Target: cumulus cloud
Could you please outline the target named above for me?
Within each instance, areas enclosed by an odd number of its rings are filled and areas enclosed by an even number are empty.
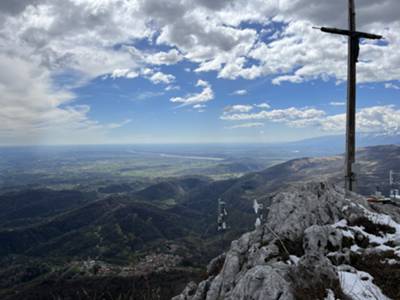
[[[175,49],[171,49],[170,51],[166,52],[160,52],[153,54],[147,56],[146,59],[147,62],[154,65],[172,65],[177,63],[183,59],[182,55]]]
[[[125,78],[132,79],[141,76],[149,80],[154,84],[165,84],[169,85],[175,81],[175,76],[171,74],[166,74],[160,71],[156,71],[150,68],[143,68],[137,71],[134,71],[130,69],[116,69],[111,73],[110,78],[114,79],[121,78]],[[170,85],[167,90],[171,90],[178,87]],[[105,76],[106,79],[109,76]]]
[[[202,87],[203,89],[200,93],[194,94],[190,94],[183,97],[175,97],[170,99],[171,102],[175,103],[179,103],[182,105],[180,106],[195,105],[205,103],[210,101],[214,99],[214,94],[211,85],[207,82],[202,80],[198,80],[196,86],[198,87]]]
[[[396,135],[400,133],[400,110],[391,104],[386,106],[377,106],[364,108],[357,112],[356,118],[357,130],[361,133],[372,133],[380,135]],[[333,132],[344,132],[345,130],[346,114],[340,114],[327,117],[325,120],[320,120],[318,124],[323,130]]]
[[[311,25],[346,26],[346,1],[331,1],[305,0],[287,1],[237,0],[201,1],[141,0],[123,1],[68,0],[57,3],[46,0],[26,0],[21,1],[3,1],[0,9],[8,18],[3,32],[5,37],[12,34],[18,46],[35,53],[43,62],[53,68],[73,68],[93,76],[103,73],[110,73],[114,70],[130,68],[133,72],[144,64],[161,65],[171,65],[186,59],[197,64],[196,72],[217,71],[220,77],[233,79],[239,77],[250,79],[272,74],[276,85],[285,81],[300,82],[317,78],[343,80],[345,75],[343,70],[346,62],[346,39],[312,30]],[[385,45],[368,42],[361,48],[360,81],[367,82],[400,79],[398,68],[392,66],[399,64],[399,33],[400,25],[395,11],[399,9],[398,0],[386,0],[377,7],[373,1],[364,1],[357,4],[360,28],[367,30],[381,29],[386,38]],[[164,51],[138,50],[133,44],[141,40],[147,40],[156,45],[172,47]],[[262,24],[263,28],[260,32],[245,26],[246,22]],[[266,40],[261,34],[275,29],[274,37]],[[272,25],[278,22],[284,26],[278,27]]]
[[[175,80],[175,76],[174,76],[170,74],[165,74],[161,72],[157,72],[155,73],[149,77],[149,80],[155,84],[163,83],[165,84],[169,84],[173,82]]]
[[[356,119],[357,131],[361,133],[371,133],[379,135],[396,135],[400,133],[400,110],[396,109],[395,106],[389,105],[387,106],[377,106],[365,108],[358,111],[356,115]],[[329,115],[324,118],[319,118],[311,120],[302,120],[291,122],[290,126],[301,127],[313,126],[321,128],[325,132],[343,133],[345,131],[346,123],[346,114]]]
[[[11,136],[19,131],[36,131],[53,122],[59,124],[68,123],[72,126],[86,120],[87,108],[74,106],[70,105],[63,108],[59,106],[67,104],[74,98],[73,94],[62,90],[53,90],[48,83],[50,74],[44,70],[37,68],[29,62],[18,58],[11,59],[5,55],[0,55],[0,69],[8,72],[0,72],[0,92],[2,95],[0,102],[2,109],[0,115],[1,128],[0,131],[4,134],[8,132]]]
[[[2,108],[0,114],[0,140],[2,144],[25,144],[47,142],[47,137],[52,136],[52,142],[63,143],[72,142],[67,136],[72,134],[75,142],[90,142],[95,135],[103,134],[108,130],[116,128],[115,124],[102,124],[89,118],[90,107],[86,105],[78,105],[73,102],[76,95],[62,88],[56,89],[50,84],[50,73],[45,69],[39,67],[31,62],[16,58],[11,59],[0,54],[0,69],[8,71],[0,73],[0,104]],[[127,123],[121,123],[119,128]],[[62,140],[63,135],[66,140]]]
[[[235,113],[224,111],[220,118],[226,121],[238,121],[261,120],[282,123],[290,127],[297,128],[305,128],[309,127],[318,128],[327,133],[344,133],[346,125],[346,113],[333,115],[329,115],[324,111],[311,108],[296,108],[292,107],[284,109],[263,110],[255,113]],[[386,105],[384,106],[376,106],[364,108],[359,110],[356,115],[357,131],[361,133],[371,133],[379,135],[396,135],[400,133],[400,110],[393,105]]]
[[[100,123],[89,117],[90,106],[74,103],[75,96],[71,89],[83,85],[94,78],[108,74],[115,78],[122,76],[135,77],[138,64],[126,50],[111,48],[117,43],[123,40],[146,36],[146,28],[138,23],[135,30],[124,28],[124,21],[113,16],[119,15],[124,8],[109,1],[94,2],[90,1],[48,1],[42,0],[6,1],[0,3],[0,63],[1,67],[0,78],[1,101],[2,111],[0,115],[0,143],[4,144],[49,142],[53,143],[88,142],[95,141],[96,137],[103,136],[117,124]],[[128,15],[132,9],[126,9]]]
[[[135,78],[139,76],[140,75],[136,72],[132,71],[129,69],[117,69],[112,72],[111,77],[112,78],[114,79],[122,77],[127,78]]]

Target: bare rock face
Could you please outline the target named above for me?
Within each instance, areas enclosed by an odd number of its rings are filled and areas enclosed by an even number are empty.
[[[325,255],[332,250],[339,250],[341,247],[343,237],[342,232],[338,229],[328,225],[321,226],[314,225],[304,230],[303,244],[304,252]]]
[[[183,292],[179,296],[175,297],[174,298],[174,299],[179,300],[185,300],[192,299],[196,291],[197,287],[196,283],[192,282],[190,282],[185,288]]]
[[[210,276],[217,275],[223,266],[226,257],[225,253],[224,253],[219,256],[215,258],[208,264],[207,269],[207,274]]]
[[[289,282],[284,277],[287,272],[286,268],[281,269],[279,266],[263,265],[258,265],[248,270],[239,281],[238,281],[233,290],[229,295],[229,298],[237,300],[243,299],[244,295],[251,295],[252,299],[258,300],[269,299],[294,299],[290,290]]]
[[[224,255],[213,260],[208,267],[208,279],[196,286],[192,283],[178,296],[174,300],[261,299],[265,300],[324,299],[389,299],[388,296],[394,299],[400,294],[400,287],[386,283],[378,286],[379,280],[375,274],[379,274],[379,268],[391,268],[390,273],[400,275],[400,247],[398,243],[400,236],[400,226],[388,215],[377,213],[371,208],[363,197],[353,194],[346,196],[343,189],[328,183],[310,183],[299,186],[294,186],[274,196],[271,203],[266,223],[231,243],[229,251]],[[363,256],[375,256],[374,265],[363,262]],[[348,283],[352,279],[353,285]]]

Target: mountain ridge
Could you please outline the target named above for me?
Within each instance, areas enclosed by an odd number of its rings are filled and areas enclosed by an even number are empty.
[[[211,261],[208,267],[208,278],[198,284],[191,282],[174,300],[189,300],[246,299],[267,300],[278,299],[282,300],[307,299],[373,299],[386,300],[388,296],[395,300],[400,298],[400,288],[397,283],[400,275],[400,209],[393,207],[387,215],[382,214],[369,205],[364,197],[353,193],[346,195],[344,190],[330,183],[313,182],[292,187],[275,195],[270,206],[266,222],[251,232],[246,233],[231,243],[230,249],[219,257]]]

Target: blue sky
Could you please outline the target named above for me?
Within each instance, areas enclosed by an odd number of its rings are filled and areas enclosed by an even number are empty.
[[[320,136],[344,134],[346,88],[346,38],[328,35],[312,29],[312,25],[345,26],[345,2],[317,1],[305,9],[306,0],[286,1],[254,1],[132,0],[128,1],[90,0],[69,0],[57,5],[49,0],[27,1],[22,4],[4,2],[0,5],[1,41],[3,46],[0,50],[0,82],[2,113],[0,117],[0,144],[184,143],[261,142],[271,143],[298,140]],[[362,47],[359,66],[358,105],[358,132],[376,135],[397,135],[400,127],[400,112],[398,102],[400,87],[400,26],[393,12],[400,9],[398,1],[387,0],[377,9],[370,0],[358,4],[358,22],[360,30],[375,32],[380,28],[386,39],[382,42],[365,42]]]
[[[296,140],[338,133],[322,131],[317,128],[294,128],[283,124],[271,122],[264,122],[264,126],[245,128],[229,128],[242,123],[232,123],[219,119],[225,107],[233,105],[250,105],[267,103],[274,109],[284,109],[290,107],[295,107],[299,108],[310,107],[322,110],[330,115],[343,114],[346,110],[345,102],[346,98],[346,81],[339,84],[334,80],[323,81],[319,79],[300,84],[287,82],[280,85],[271,84],[271,77],[264,77],[253,80],[239,79],[233,80],[217,78],[218,74],[214,71],[200,74],[188,72],[187,68],[193,68],[192,64],[183,62],[170,67],[160,68],[161,71],[175,76],[180,89],[167,91],[164,85],[155,85],[143,78],[128,79],[124,78],[97,78],[85,86],[75,90],[77,96],[76,103],[91,106],[90,117],[104,123],[111,123],[117,120],[131,120],[125,126],[115,129],[113,134],[122,138],[127,136],[147,142],[177,143],[184,142],[278,142]],[[398,100],[398,91],[394,89],[388,89],[382,84],[369,83],[358,86],[358,109],[374,106],[391,105]],[[186,94],[198,93],[201,89],[195,85],[198,79],[205,80],[211,84],[215,97],[212,101],[208,102],[204,111],[199,111],[191,107],[181,107],[170,102],[171,98]],[[243,96],[234,93],[238,91],[247,91]]]

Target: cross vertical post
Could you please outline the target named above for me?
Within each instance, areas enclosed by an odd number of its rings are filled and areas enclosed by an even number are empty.
[[[354,35],[348,35],[348,74],[347,97],[346,133],[346,145],[345,178],[345,188],[349,191],[354,191],[356,182],[355,174],[353,171],[353,165],[355,162],[355,139],[356,117],[356,69],[357,55],[359,44],[359,38]],[[350,32],[356,32],[356,18],[355,13],[354,0],[349,0],[349,28]]]
[[[345,185],[346,191],[354,191],[356,184],[356,176],[354,169],[356,146],[356,65],[358,61],[360,46],[360,38],[378,40],[383,36],[362,32],[356,31],[356,22],[355,5],[354,0],[348,0],[348,20],[349,26],[348,30],[323,27],[315,29],[319,29],[323,32],[334,34],[348,36],[348,52],[347,99],[346,130],[345,178]]]

